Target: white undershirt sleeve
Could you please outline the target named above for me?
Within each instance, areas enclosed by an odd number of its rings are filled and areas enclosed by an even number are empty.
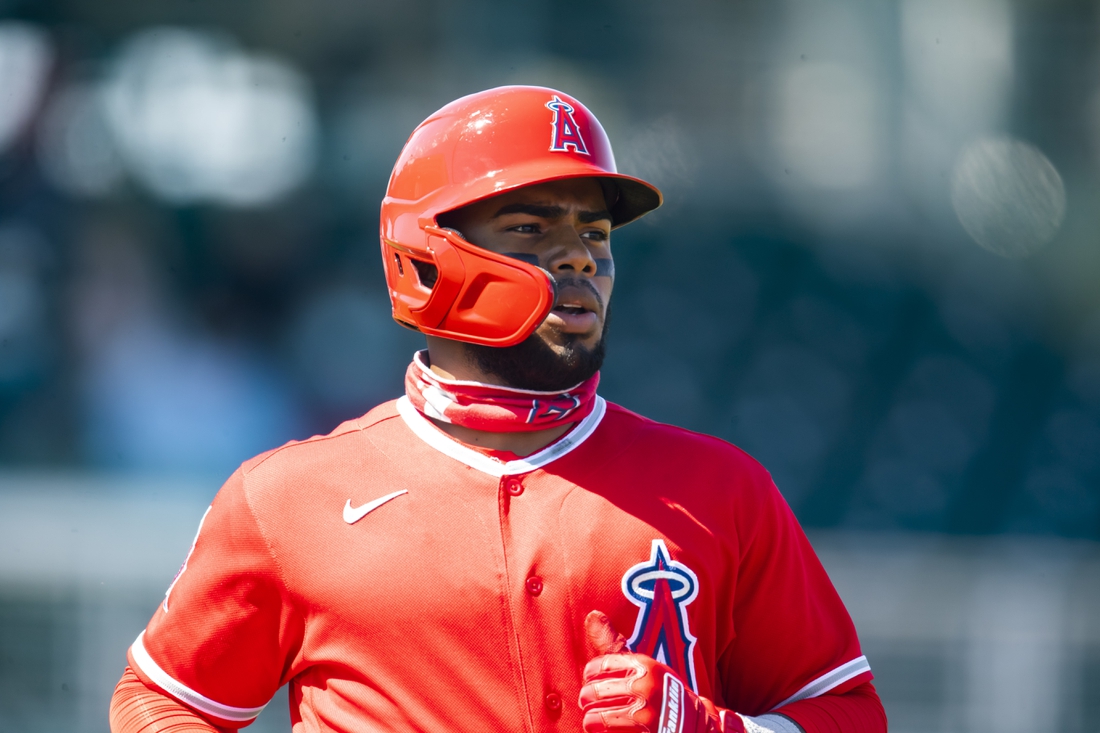
[[[791,719],[780,714],[770,713],[755,717],[742,715],[740,716],[744,722],[746,733],[804,733],[803,729]]]

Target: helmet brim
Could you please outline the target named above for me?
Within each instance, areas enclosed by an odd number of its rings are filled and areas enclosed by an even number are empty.
[[[661,192],[655,187],[643,180],[619,174],[601,176],[600,179],[609,183],[616,189],[619,195],[616,201],[609,203],[609,210],[612,215],[612,227],[616,228],[631,222],[656,209],[662,204],[663,198]]]
[[[664,199],[659,189],[644,180],[623,174],[611,173],[593,168],[578,170],[572,165],[568,171],[556,171],[541,165],[535,170],[520,168],[513,172],[512,181],[496,179],[492,188],[481,195],[466,192],[459,206],[441,208],[435,215],[438,222],[438,216],[517,189],[555,181],[582,178],[596,179],[604,189],[609,211],[612,215],[612,228],[617,228],[633,221],[659,207]],[[608,194],[608,188],[615,194],[614,201]],[[484,187],[484,181],[478,181],[478,187]]]

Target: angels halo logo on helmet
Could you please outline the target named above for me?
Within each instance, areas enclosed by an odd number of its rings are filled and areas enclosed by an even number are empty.
[[[540,267],[483,249],[438,224],[438,215],[519,187],[563,179],[591,177],[607,182],[616,195],[608,204],[614,229],[660,206],[660,190],[643,180],[618,173],[608,137],[596,117],[576,99],[557,90],[531,86],[506,86],[462,97],[438,110],[415,129],[398,157],[381,207],[380,234],[383,262],[395,321],[426,334],[495,347],[513,346],[529,337],[554,307],[554,279]]]
[[[587,155],[587,149],[573,116],[573,107],[556,96],[545,105],[556,113],[552,122],[553,132],[550,150],[554,152],[567,152],[571,146],[574,151]]]

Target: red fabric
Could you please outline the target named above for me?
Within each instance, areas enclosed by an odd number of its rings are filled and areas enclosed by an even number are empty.
[[[645,630],[644,604],[624,592],[659,560],[676,580],[660,580],[667,608],[661,623],[682,619],[685,635],[668,667],[685,664],[692,689],[718,706],[757,716],[861,656],[854,628],[840,599],[767,472],[745,453],[722,441],[653,422],[610,404],[597,427],[574,428],[575,447],[520,475],[494,475],[419,437],[430,423],[414,410],[401,413],[391,402],[327,435],[288,445],[249,461],[229,479],[215,499],[167,607],[161,604],[131,656],[149,670],[242,717],[267,702],[281,685],[289,682],[293,723],[302,731],[388,731],[581,730],[580,671],[588,659],[581,630],[587,612],[599,608],[622,632]],[[394,494],[391,499],[349,525],[343,511]],[[693,578],[690,598],[677,572]]]
[[[113,694],[110,706],[109,719],[111,733],[230,733],[232,729],[217,727],[175,699],[144,684],[131,667],[127,666]]]
[[[407,370],[405,382],[406,395],[416,409],[429,417],[473,429],[492,432],[526,432],[544,430],[578,422],[593,411],[599,374],[563,392],[545,392],[517,389],[475,382],[444,379],[433,373],[425,361],[426,352],[416,352]]]
[[[792,703],[775,711],[793,719],[808,733],[887,733],[887,721],[884,709],[872,683],[865,682],[840,695],[829,694]]]

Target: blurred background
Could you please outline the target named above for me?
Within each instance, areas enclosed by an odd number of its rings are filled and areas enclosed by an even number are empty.
[[[124,650],[144,625],[185,554],[203,510],[227,474],[252,454],[324,431],[400,393],[404,368],[420,339],[391,322],[377,248],[377,209],[399,148],[418,121],[457,96],[504,83],[550,84],[583,99],[609,131],[621,169],[662,186],[667,205],[614,237],[618,275],[603,395],[642,414],[732,440],[764,462],[811,536],[859,626],[894,731],[1100,731],[1100,174],[1100,4],[1062,0],[745,0],[504,2],[500,0],[231,0],[0,0],[0,732],[107,731],[106,704],[124,663]],[[285,697],[275,700],[251,730],[289,731]]]

